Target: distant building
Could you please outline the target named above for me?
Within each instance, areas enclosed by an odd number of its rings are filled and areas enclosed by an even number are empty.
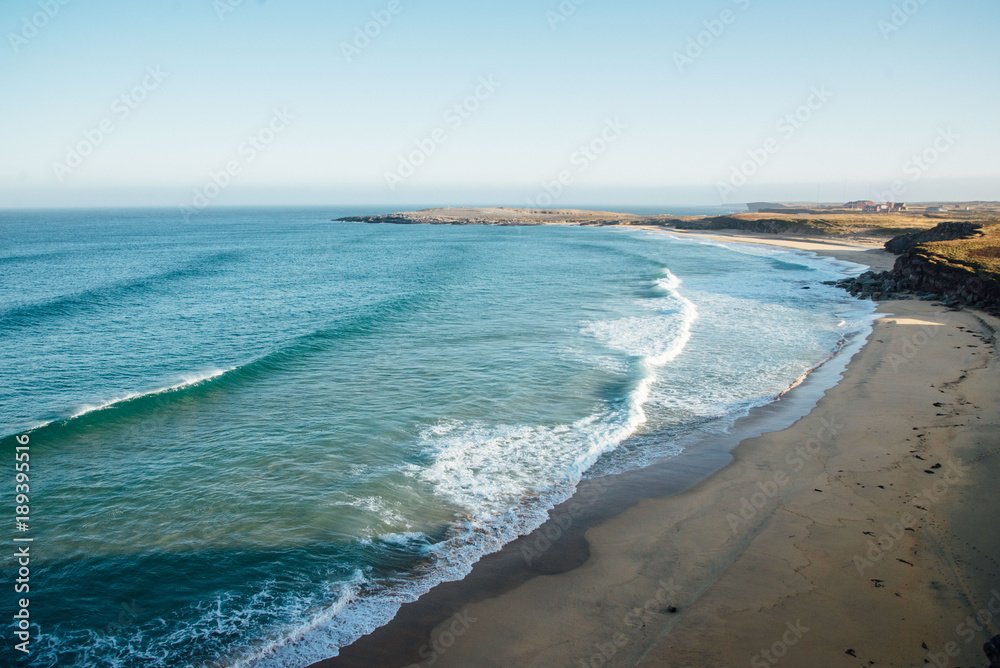
[[[868,200],[863,201],[857,201],[849,202],[843,206],[845,209],[854,210],[865,210],[869,206],[875,205],[875,202]]]
[[[930,207],[925,210],[928,212],[945,213],[949,211],[946,207],[942,207],[938,206],[939,207]]]
[[[908,210],[907,204],[901,203],[890,202],[882,204],[868,201],[863,203],[863,211],[867,213],[894,213]]]

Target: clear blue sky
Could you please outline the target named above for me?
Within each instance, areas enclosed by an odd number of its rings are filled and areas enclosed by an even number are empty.
[[[211,204],[526,204],[563,176],[551,204],[713,204],[759,200],[867,199],[901,185],[900,200],[1000,199],[1000,4],[994,0],[689,0],[566,0],[559,15],[560,0],[457,1],[205,0],[62,0],[6,0],[0,9],[0,119],[0,206],[186,204],[230,163],[236,172],[209,200]],[[373,18],[372,11],[392,18],[367,45],[345,57],[344,49]],[[792,126],[778,123],[810,100],[811,89],[830,92]],[[417,141],[435,148],[410,175],[399,160],[418,149]],[[679,67],[677,59],[700,34],[704,49]],[[448,111],[478,91],[481,97],[463,117]],[[764,164],[741,166],[763,150]],[[479,85],[482,78],[500,83],[495,90]],[[926,151],[930,163],[909,162]],[[740,185],[725,193],[719,182]],[[77,147],[90,155],[70,159]],[[594,153],[577,152],[594,141]]]

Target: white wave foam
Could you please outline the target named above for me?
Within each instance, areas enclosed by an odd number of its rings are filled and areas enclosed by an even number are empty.
[[[405,546],[414,543],[423,543],[427,542],[428,538],[427,534],[420,532],[406,532],[404,533],[397,533],[383,534],[378,538],[384,542],[396,545]]]
[[[475,511],[474,519],[481,520],[498,515],[530,493],[538,493],[551,487],[552,481],[562,481],[573,489],[583,474],[601,455],[611,450],[635,432],[646,420],[644,407],[656,378],[656,370],[679,356],[691,338],[691,328],[697,317],[697,309],[691,301],[679,293],[680,280],[667,269],[656,285],[668,294],[658,299],[660,314],[589,323],[581,329],[605,342],[608,346],[639,357],[641,378],[629,396],[625,407],[590,416],[573,424],[552,427],[446,423],[427,428],[422,435],[435,458],[420,476],[444,496],[463,508]]]
[[[547,520],[549,510],[572,496],[583,475],[602,455],[615,449],[647,420],[643,409],[656,378],[655,370],[679,356],[691,338],[691,328],[698,315],[694,304],[677,291],[682,282],[667,270],[656,285],[668,294],[655,299],[659,313],[648,317],[585,325],[583,329],[613,348],[637,355],[641,378],[623,406],[583,418],[573,424],[552,426],[496,425],[450,421],[429,426],[420,433],[424,451],[433,457],[429,466],[409,472],[433,486],[436,492],[467,511],[469,519],[454,527],[446,540],[428,547],[428,561],[410,581],[400,582],[376,595],[357,598],[305,626],[280,643],[255,654],[254,668],[304,666],[327,657],[335,650],[389,622],[404,603],[414,600],[439,583],[464,578],[482,557],[537,529]],[[390,542],[416,540],[416,534],[379,537]]]
[[[680,279],[665,269],[663,278],[657,280],[655,287],[668,293],[665,297],[645,301],[649,306],[657,311],[657,315],[632,317],[609,321],[599,321],[588,323],[582,328],[584,333],[592,335],[611,347],[642,358],[645,363],[654,367],[664,366],[681,354],[691,337],[691,329],[698,316],[696,305],[678,291],[682,283]]]
[[[563,472],[573,473],[575,461],[580,455],[580,443],[595,440],[588,430],[597,419],[587,418],[571,426],[544,427],[536,426],[498,426],[476,423],[468,425],[458,422],[426,430],[421,435],[427,449],[433,453],[433,463],[421,472],[420,477],[432,485],[439,494],[471,513],[476,520],[484,520],[501,512],[527,495],[543,491],[553,479],[561,479]]]
[[[291,631],[266,641],[250,653],[240,657],[229,664],[233,668],[243,668],[247,666],[268,665],[268,660],[274,660],[284,650],[291,650],[300,665],[306,665],[315,661],[317,655],[314,651],[304,655],[294,650],[294,644],[313,632],[331,623],[358,597],[361,587],[368,582],[363,573],[358,569],[351,580],[342,584],[340,593],[335,603],[329,606],[320,613],[313,616],[305,623]],[[279,665],[293,665],[290,663],[280,663]]]
[[[181,375],[181,382],[165,387],[146,392],[138,392],[130,393],[100,404],[94,405],[87,404],[80,407],[68,419],[75,419],[91,413],[107,409],[116,405],[134,400],[143,397],[157,395],[180,390],[189,387],[214,379],[234,370],[236,366],[228,369],[217,369],[198,374]]]

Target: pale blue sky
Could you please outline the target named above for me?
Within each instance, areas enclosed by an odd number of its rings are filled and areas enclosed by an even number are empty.
[[[341,48],[391,0],[340,2],[313,0],[167,0],[151,3],[111,0],[7,0],[0,9],[0,119],[0,206],[87,205],[192,205],[208,185],[209,204],[547,204],[544,185],[565,179],[551,204],[708,205],[761,199],[830,200],[865,198],[902,186],[898,200],[1000,199],[1000,85],[1000,4],[994,0],[768,0],[659,1],[645,0],[564,0],[575,12],[553,25],[560,0],[478,2],[398,0],[392,20],[349,63]],[[776,124],[809,100],[813,87],[832,93],[792,133]],[[679,69],[675,56],[721,15],[701,54]],[[479,107],[463,118],[445,113],[477,90],[481,77],[501,84],[494,90],[480,87]],[[400,172],[400,158],[418,149],[418,140],[435,149],[411,174]],[[260,150],[244,143],[270,125],[281,130]],[[602,135],[612,140],[600,155],[576,152]],[[237,169],[218,191],[208,184],[229,162]],[[769,139],[774,150],[761,165],[742,166],[751,151],[760,156]],[[917,9],[889,33],[895,5]],[[146,81],[130,110],[119,99]],[[102,125],[113,129],[98,143],[85,133]],[[907,161],[926,150],[933,162],[916,168]],[[73,147],[91,152],[71,166]],[[934,140],[950,129],[951,141]],[[740,184],[727,193],[720,183]],[[161,82],[146,72],[166,73]]]

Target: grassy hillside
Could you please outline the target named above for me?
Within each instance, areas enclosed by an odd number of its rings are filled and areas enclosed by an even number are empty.
[[[955,268],[973,272],[979,271],[1000,276],[1000,223],[993,223],[984,228],[983,235],[968,239],[928,243],[917,247],[914,252],[935,262]]]
[[[829,235],[870,238],[888,238],[929,229],[943,222],[976,222],[987,224],[1000,221],[1000,202],[976,202],[950,203],[940,202],[914,205],[911,211],[889,214],[867,214],[855,210],[815,207],[800,207],[788,212],[775,211],[759,213],[745,213],[709,218],[683,218],[668,223],[684,229],[719,230],[725,229],[761,233],[773,233],[803,235]],[[948,212],[931,212],[927,209],[939,206],[946,207]]]
[[[983,210],[928,214],[922,212],[908,212],[897,214],[866,214],[855,211],[827,211],[810,214],[747,213],[711,218],[686,220],[676,225],[683,228],[712,230],[731,229],[761,232],[814,235],[814,234],[859,237],[881,237],[888,238],[932,228],[942,222],[953,221],[968,221],[988,223],[1000,219],[1000,213]]]

